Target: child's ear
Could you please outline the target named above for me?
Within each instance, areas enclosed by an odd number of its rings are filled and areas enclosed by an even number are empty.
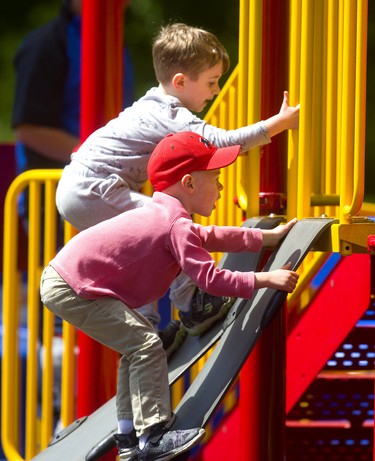
[[[185,75],[182,73],[176,73],[172,79],[172,84],[174,88],[179,89],[183,89],[185,85]]]
[[[192,175],[188,174],[181,179],[181,183],[183,187],[186,192],[191,193],[194,189],[194,179]]]

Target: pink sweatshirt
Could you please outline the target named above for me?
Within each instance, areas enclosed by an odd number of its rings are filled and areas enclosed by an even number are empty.
[[[116,217],[100,223],[75,235],[57,255],[50,264],[78,295],[84,298],[91,299],[109,296],[121,300],[131,308],[137,308],[162,297],[167,291],[171,283],[181,270],[192,279],[199,288],[213,295],[251,298],[254,290],[254,272],[234,272],[217,267],[209,252],[221,252],[260,251],[263,242],[261,230],[241,227],[203,226],[194,223],[178,199],[156,191],[151,202],[140,208],[125,212]]]

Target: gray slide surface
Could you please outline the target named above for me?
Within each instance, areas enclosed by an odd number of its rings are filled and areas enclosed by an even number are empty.
[[[253,300],[243,300],[238,310],[235,321],[230,324],[224,333],[202,369],[182,398],[175,411],[177,418],[171,429],[183,429],[206,425],[239,373],[261,333],[267,326],[286,299],[287,293],[273,289],[266,288],[258,290]],[[271,256],[264,269],[268,271],[277,269],[292,261],[292,269],[296,270],[323,231],[332,224],[333,219],[305,219],[297,223],[291,230],[282,243],[279,249]]]

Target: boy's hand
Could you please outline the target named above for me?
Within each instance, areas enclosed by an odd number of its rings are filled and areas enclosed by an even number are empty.
[[[280,116],[284,119],[285,124],[285,129],[297,129],[299,125],[299,117],[300,103],[296,106],[289,106],[289,96],[288,91],[284,91],[284,97],[282,105],[279,112]]]
[[[286,269],[287,265],[282,268],[268,273],[270,277],[269,280],[269,287],[272,288],[288,292],[288,293],[292,293],[296,286],[299,276],[296,272],[292,271]]]
[[[255,289],[267,287],[292,293],[296,286],[299,276],[296,272],[289,270],[291,266],[291,262],[279,269],[273,271],[267,272],[263,272],[255,273]]]
[[[288,91],[284,91],[283,101],[280,109],[279,113],[263,121],[271,138],[281,132],[285,130],[292,129],[297,129],[299,125],[299,117],[300,105],[292,106],[289,105],[289,98]]]
[[[281,239],[285,237],[285,236],[296,223],[297,219],[295,218],[283,225],[280,225],[273,229],[269,230],[262,230],[263,236],[263,246],[268,247],[275,247],[279,243]]]

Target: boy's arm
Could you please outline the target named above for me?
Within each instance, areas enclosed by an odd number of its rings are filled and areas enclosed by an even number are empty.
[[[263,238],[263,247],[275,247],[286,235],[295,224],[297,221],[296,217],[287,223],[282,225],[280,225],[273,229],[267,230],[262,230]]]
[[[254,273],[254,289],[265,288],[272,288],[292,293],[296,286],[299,276],[296,272],[289,270],[291,263],[289,263],[280,269],[268,272],[258,272]]]
[[[299,124],[299,113],[300,105],[294,106],[289,106],[289,99],[288,92],[284,90],[284,97],[282,105],[279,113],[275,115],[264,121],[267,130],[270,137],[271,138],[285,130],[290,129],[297,129]]]
[[[199,236],[203,248],[210,252],[241,252],[245,251],[252,252],[259,252],[264,245],[262,230],[257,228],[250,228],[234,226],[217,226],[213,225],[209,226],[204,226],[197,224],[193,224]]]

